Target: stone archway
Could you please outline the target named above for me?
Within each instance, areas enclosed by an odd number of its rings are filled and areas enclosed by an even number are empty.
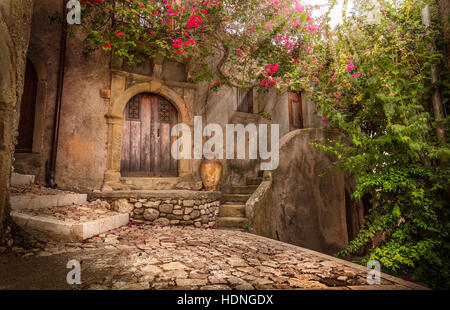
[[[178,112],[178,120],[193,128],[193,115],[182,98],[173,90],[165,85],[163,81],[149,77],[147,81],[137,83],[126,89],[126,73],[115,73],[112,80],[110,109],[105,116],[108,124],[108,145],[107,168],[105,172],[104,179],[104,183],[115,182],[119,182],[121,177],[120,168],[122,152],[123,111],[130,99],[136,95],[142,93],[150,93],[158,95],[166,99],[175,107]],[[191,160],[185,159],[179,160],[179,175],[183,181],[190,181],[193,177]]]
[[[32,144],[30,152],[18,153],[16,148],[14,167],[17,172],[28,174],[36,175],[38,180],[43,180],[45,172],[43,168],[44,162],[42,155],[44,143],[45,121],[45,113],[47,102],[47,82],[48,76],[47,63],[38,55],[40,55],[34,47],[30,45],[28,52],[27,60],[28,64],[34,68],[36,76],[36,90],[34,101],[34,118],[30,122],[32,129]]]

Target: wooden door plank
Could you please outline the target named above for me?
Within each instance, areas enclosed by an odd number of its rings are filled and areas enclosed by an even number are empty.
[[[140,99],[141,109],[141,133],[140,137],[141,139],[140,144],[141,142],[140,163],[140,171],[150,175],[151,167],[151,161],[150,146],[151,142],[150,137],[151,128],[150,130],[151,120],[151,111],[150,94],[143,94]]]
[[[171,159],[170,152],[170,123],[168,122],[161,122],[160,125],[160,145],[161,150],[160,161],[160,171],[162,176],[166,176],[170,175],[170,163]]]
[[[152,95],[151,98],[151,146],[150,150],[151,158],[151,171],[152,175],[156,176],[160,175],[160,133],[159,112],[160,106],[159,100],[160,101],[158,96]]]
[[[303,113],[302,106],[303,104],[302,99],[302,95],[301,93],[297,93],[298,103],[299,107],[298,105],[299,116],[300,128],[302,129],[304,128],[303,119]]]
[[[170,131],[178,122],[178,113],[174,106],[171,103],[170,108]],[[178,176],[178,162],[170,153],[170,176]],[[173,136],[175,137],[170,137],[170,149],[177,139],[177,137]],[[187,147],[189,146],[184,146]]]
[[[130,123],[131,122],[126,119],[126,110],[128,109],[125,109],[124,114],[124,118],[122,136],[122,146],[121,167],[121,172],[125,173],[130,171],[130,165],[129,167],[130,157]]]
[[[141,122],[139,121],[130,121],[130,171],[137,172],[141,171],[140,170],[140,160],[141,140]]]

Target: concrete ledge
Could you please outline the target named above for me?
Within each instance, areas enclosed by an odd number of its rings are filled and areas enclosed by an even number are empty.
[[[145,199],[155,198],[162,199],[197,199],[203,199],[220,200],[221,196],[222,196],[221,192],[215,191],[201,191],[179,190],[136,190],[132,191],[124,191],[102,192],[93,192],[88,194],[88,200],[103,199],[120,199],[124,198]]]
[[[10,213],[16,223],[29,233],[41,238],[63,240],[73,242],[79,242],[81,241],[102,233],[122,226],[128,224],[129,220],[129,214],[117,214],[109,217],[82,223],[76,222],[70,223],[46,217],[38,216],[33,216],[15,211]]]
[[[11,184],[12,186],[19,185],[29,185],[34,183],[35,181],[35,176],[33,175],[26,175],[13,172],[11,176]]]
[[[76,194],[62,193],[64,194],[48,195],[40,195],[30,194],[14,195],[10,196],[11,210],[31,209],[36,209],[52,207],[72,205],[73,204],[83,204],[87,202],[87,194]]]

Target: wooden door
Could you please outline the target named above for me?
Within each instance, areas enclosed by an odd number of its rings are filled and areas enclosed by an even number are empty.
[[[253,88],[249,89],[251,90],[246,91],[242,89],[237,89],[237,111],[242,112],[249,113],[253,113]]]
[[[289,116],[290,130],[302,129],[303,127],[302,105],[302,101],[301,94],[302,93],[290,92],[288,102]]]
[[[178,175],[178,163],[171,155],[171,144],[177,138],[170,136],[171,129],[178,121],[178,113],[171,103],[159,96],[150,94],[139,94],[132,98],[128,103],[124,110],[124,115],[122,147],[121,172],[122,176],[139,176],[143,177],[147,176],[162,177]]]
[[[34,67],[29,60],[27,61],[25,73],[24,84],[24,90],[20,106],[19,130],[18,143],[15,150],[18,152],[32,152],[33,140],[34,129],[35,113],[35,108],[37,88],[37,75]]]

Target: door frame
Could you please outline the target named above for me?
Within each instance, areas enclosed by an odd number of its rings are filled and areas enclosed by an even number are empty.
[[[109,110],[105,116],[108,127],[107,156],[106,168],[104,176],[104,183],[113,183],[120,182],[121,176],[120,167],[122,152],[122,141],[123,111],[129,100],[134,96],[140,93],[153,93],[162,97],[169,101],[175,108],[178,112],[178,121],[188,125],[193,131],[193,120],[194,116],[193,109],[197,85],[193,83],[169,82],[147,76],[138,75],[121,71],[112,71],[111,98]],[[192,159],[180,159],[178,165],[178,175],[184,181],[193,181]],[[172,87],[182,88],[184,94],[182,98]],[[140,81],[130,86],[126,84],[129,80]]]
[[[300,92],[289,91],[288,96],[288,104],[289,126],[289,131],[291,131],[304,128],[303,107],[302,97],[302,93]],[[298,111],[297,115],[294,115],[292,107],[293,107],[294,98],[291,97],[296,96],[297,102],[297,111]],[[299,121],[299,125],[298,127],[294,126],[294,117],[297,117],[298,123]]]
[[[124,150],[124,140],[126,137],[122,136],[122,159],[127,153],[128,161],[124,162],[121,161],[121,168],[120,172],[123,177],[178,177],[179,173],[179,162],[170,156],[170,148],[172,144],[177,138],[170,136],[171,128],[178,123],[178,111],[173,104],[161,96],[153,93],[140,93],[131,98],[125,107],[123,113],[123,122],[124,126],[123,130],[130,136],[130,144],[127,146],[129,154]],[[131,161],[131,145],[135,143],[139,143],[139,171],[124,171],[129,169],[133,165]],[[169,107],[169,115],[176,115],[176,120],[171,117],[167,121],[161,120],[160,110],[153,105],[158,105],[161,110],[160,105],[165,102],[172,107]],[[132,136],[131,131],[125,131],[125,122],[130,122],[128,130],[133,126],[133,122],[139,123],[139,138],[138,142],[131,143]],[[162,148],[163,144],[163,124],[166,129],[169,125],[169,132],[165,132],[165,137],[168,134],[169,148],[169,158],[165,158]],[[130,104],[134,99],[134,103],[138,103],[137,118],[130,118]],[[143,152],[150,156],[144,165],[149,167],[142,169],[143,161]],[[163,160],[168,160],[168,171],[163,171]],[[145,97],[148,97],[147,102],[149,110],[144,110],[143,104],[145,103]],[[143,138],[143,129],[147,132],[149,141]],[[149,149],[144,150],[143,143],[148,145]],[[156,156],[153,156],[153,152],[160,153]],[[159,119],[156,121],[156,115],[159,115]],[[154,138],[159,146],[154,144]],[[128,166],[122,166],[127,162]],[[146,114],[149,118],[144,118]],[[155,136],[157,131],[157,139]],[[143,123],[148,121],[148,124]],[[157,160],[154,159],[159,156]],[[172,110],[174,114],[170,112]]]

